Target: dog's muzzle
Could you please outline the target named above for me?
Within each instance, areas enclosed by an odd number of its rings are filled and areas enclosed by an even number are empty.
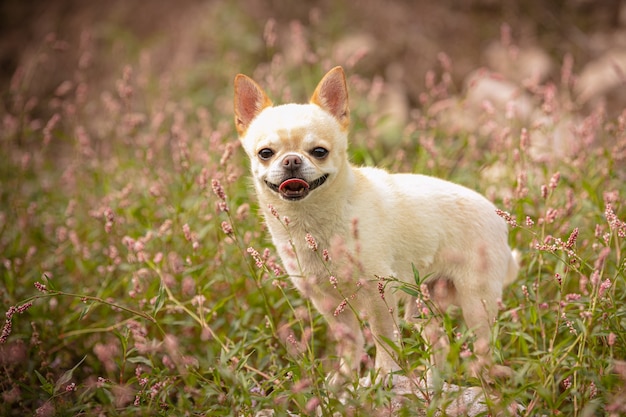
[[[285,180],[279,185],[274,184],[266,180],[265,182],[269,188],[278,193],[284,200],[295,201],[300,200],[306,197],[310,192],[323,184],[327,179],[329,175],[325,174],[310,183],[301,178],[293,177],[295,178],[289,178]]]

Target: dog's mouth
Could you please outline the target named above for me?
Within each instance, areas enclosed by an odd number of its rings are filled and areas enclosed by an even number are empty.
[[[269,188],[278,193],[284,200],[295,201],[300,200],[307,196],[309,192],[322,185],[327,179],[329,175],[325,174],[310,183],[300,178],[290,178],[285,180],[279,185],[274,184],[266,180],[265,182]]]

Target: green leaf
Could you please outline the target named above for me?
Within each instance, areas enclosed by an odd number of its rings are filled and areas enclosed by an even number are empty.
[[[82,320],[87,314],[90,310],[94,303],[89,303],[91,304],[88,304],[82,308],[79,315],[78,320]]]
[[[68,370],[61,375],[57,381],[54,388],[54,392],[58,392],[64,390],[66,385],[70,382],[73,376],[73,372],[84,362],[87,356],[84,356],[74,367]]]
[[[401,354],[401,350],[400,348],[394,341],[387,337],[381,335],[379,336],[378,336],[380,340],[390,347],[397,355]]]
[[[420,295],[420,292],[413,289],[413,288],[403,285],[399,287],[400,290],[413,297],[416,297]]]
[[[53,281],[49,278],[47,274],[44,273],[43,276],[44,277],[46,281],[46,285],[48,289],[53,291],[57,291]]]
[[[415,284],[419,287],[421,285],[422,281],[418,270],[415,265],[416,264],[411,264],[414,277]]]
[[[50,395],[54,395],[54,389],[52,383],[46,380],[47,379],[36,370],[34,370],[35,373],[40,383],[43,390]]]
[[[154,367],[153,364],[151,360],[145,357],[141,356],[135,356],[127,359],[128,362],[133,363],[139,363],[144,364],[152,368]]]
[[[162,281],[160,282],[158,293],[152,315],[155,316],[160,310],[163,306],[165,302],[166,297],[166,293],[164,285]]]

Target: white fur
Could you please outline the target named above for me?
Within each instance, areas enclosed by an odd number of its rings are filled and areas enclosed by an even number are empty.
[[[292,104],[262,108],[240,130],[242,144],[250,158],[255,188],[275,246],[294,284],[326,318],[339,343],[343,374],[347,374],[359,369],[364,341],[360,326],[361,319],[368,322],[376,342],[376,366],[384,374],[400,369],[381,336],[394,341],[396,335],[395,318],[398,302],[408,298],[403,292],[388,289],[381,298],[377,277],[393,277],[414,284],[412,265],[431,282],[432,296],[443,309],[452,304],[460,306],[467,324],[484,344],[488,341],[490,330],[505,283],[512,281],[517,273],[517,266],[507,242],[507,225],[496,213],[495,206],[478,193],[459,185],[429,176],[409,174],[391,174],[381,169],[355,167],[349,164],[347,150],[347,129],[323,105],[323,101],[313,99],[311,104]],[[283,168],[284,157],[298,156],[302,162],[301,175],[309,183],[327,173],[327,181],[299,201],[288,201],[266,185],[266,180],[278,185],[285,174]],[[329,150],[328,156],[320,160],[310,154],[311,149],[321,146]],[[257,154],[262,148],[271,148],[275,153],[270,161],[262,161]],[[356,317],[350,307],[337,314],[336,310],[345,297],[360,317]],[[305,238],[309,234],[315,239],[318,249],[315,253]],[[323,79],[315,93],[335,94],[323,85]],[[329,250],[331,262],[324,262],[320,253],[324,248]],[[407,316],[415,314],[413,301],[407,300]],[[332,275],[337,278],[338,288],[334,288],[328,278]],[[289,219],[288,226],[282,220],[285,215]],[[438,291],[435,282],[444,284]]]

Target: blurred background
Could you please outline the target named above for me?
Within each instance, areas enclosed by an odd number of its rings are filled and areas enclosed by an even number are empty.
[[[355,67],[353,71],[368,77],[377,75],[401,87],[410,106],[419,104],[419,94],[424,90],[424,74],[440,64],[442,51],[451,62],[452,81],[461,89],[470,72],[480,67],[487,67],[517,82],[536,76],[541,81],[559,78],[564,58],[571,57],[573,72],[584,78],[584,103],[601,96],[613,109],[623,107],[626,95],[622,76],[626,67],[626,5],[620,0],[498,1],[494,0],[392,1],[351,1],[322,0],[302,2],[283,0],[208,1],[182,0],[174,3],[162,0],[142,1],[112,0],[107,2],[14,0],[4,0],[0,5],[0,87],[5,91],[16,71],[41,52],[42,42],[54,43],[55,49],[64,52],[58,57],[38,58],[39,64],[44,70],[30,86],[34,95],[55,91],[82,58],[84,67],[98,73],[104,81],[119,74],[117,66],[143,57],[154,73],[189,78],[199,89],[206,88],[214,81],[231,82],[210,71],[210,62],[237,63],[234,67],[225,66],[232,74],[255,68],[281,51],[285,60],[302,60],[303,64],[312,64],[316,56],[330,56],[338,64]],[[514,42],[520,55],[512,56],[506,42]],[[306,55],[310,47],[315,54]],[[233,42],[224,42],[224,36]]]
[[[458,182],[481,192],[525,225],[510,229],[510,242],[523,253],[521,278],[505,297],[500,331],[503,359],[517,371],[515,380],[495,385],[505,400],[501,407],[517,402],[528,405],[527,415],[584,415],[595,415],[603,407],[622,416],[626,410],[624,253],[626,157],[626,2],[619,0],[443,0],[433,1],[143,0],[0,0],[0,300],[4,325],[0,337],[0,415],[190,415],[248,415],[271,407],[311,415],[320,396],[335,408],[334,400],[321,395],[334,348],[321,318],[299,297],[281,272],[258,211],[233,123],[233,78],[238,72],[252,76],[276,103],[306,100],[325,71],[339,64],[345,67],[351,99],[351,157],[354,164],[377,165],[395,172],[421,172]],[[392,391],[371,389],[360,392],[338,413],[366,405],[364,414],[386,403]],[[412,370],[428,362],[429,350],[410,342]],[[222,200],[212,184],[222,184],[228,198]],[[264,270],[252,254],[263,254]],[[571,242],[564,252],[554,242]],[[454,341],[460,352],[464,338]],[[461,368],[455,379],[465,382]]]

